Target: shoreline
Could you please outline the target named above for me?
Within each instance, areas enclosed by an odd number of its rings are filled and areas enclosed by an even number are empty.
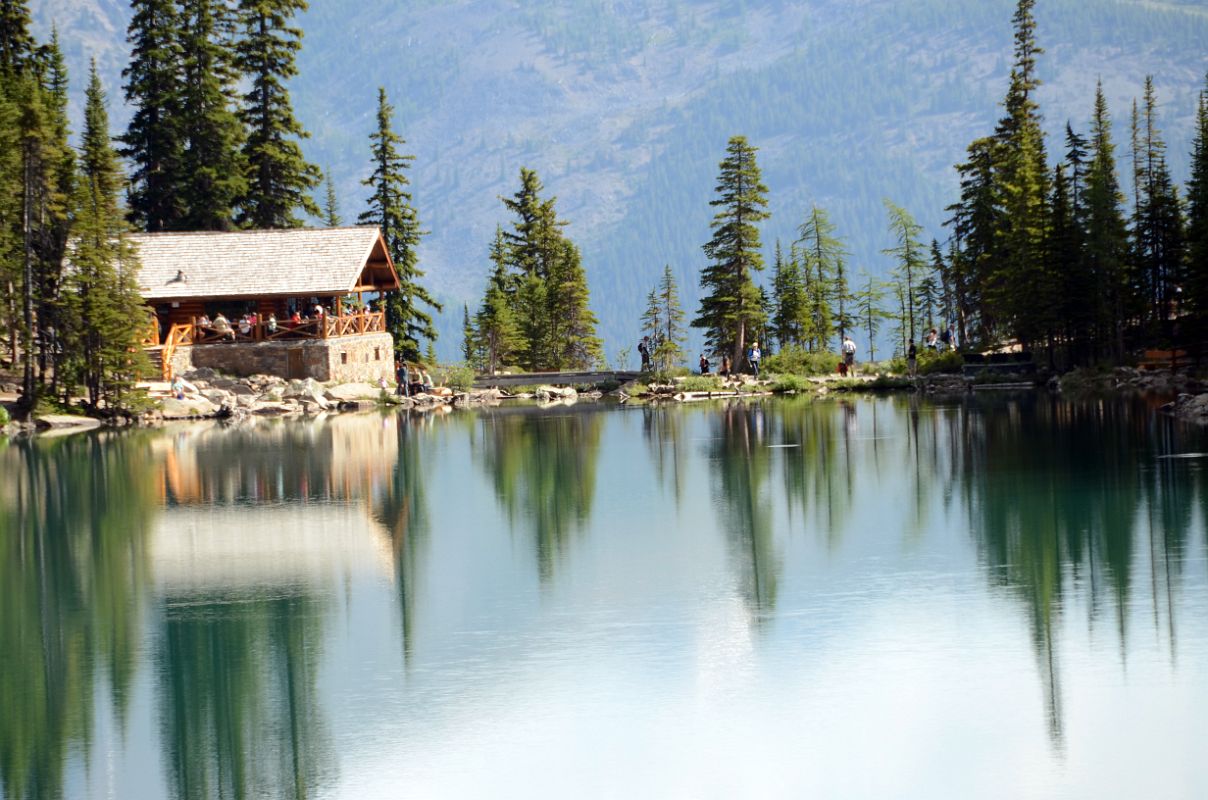
[[[729,377],[689,375],[650,385],[635,380],[618,387],[597,387],[581,392],[572,387],[539,386],[530,391],[507,394],[496,388],[460,391],[438,386],[433,392],[403,398],[392,389],[364,383],[320,383],[312,379],[288,380],[263,374],[240,378],[202,369],[187,373],[185,399],[172,398],[168,384],[144,384],[155,407],[134,416],[118,419],[67,413],[43,413],[23,421],[11,420],[0,428],[0,437],[55,436],[101,429],[150,428],[187,420],[240,420],[260,418],[312,418],[320,415],[388,409],[429,413],[437,410],[493,406],[512,401],[552,404],[613,398],[624,404],[684,403],[791,396],[825,399],[833,395],[911,393],[929,397],[954,397],[989,391],[1042,391],[1071,397],[1146,394],[1172,399],[1159,407],[1159,412],[1187,422],[1208,424],[1208,385],[1184,373],[1119,366],[1109,371],[1074,370],[1063,375],[1004,376],[984,381],[946,372],[914,377],[884,374],[847,376],[770,375],[759,379],[746,375]]]

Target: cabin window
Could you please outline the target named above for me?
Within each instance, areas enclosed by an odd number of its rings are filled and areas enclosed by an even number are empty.
[[[345,352],[341,352],[341,364],[345,366],[348,362],[348,354]]]
[[[380,348],[376,347],[374,349],[374,361],[381,361]]]

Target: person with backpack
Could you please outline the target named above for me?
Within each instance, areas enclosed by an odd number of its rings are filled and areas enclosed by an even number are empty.
[[[758,341],[754,341],[748,352],[747,357],[755,377],[759,378],[759,365],[761,358],[761,352]]]
[[[651,359],[649,345],[649,337],[643,337],[639,342],[637,347],[641,360],[641,372],[649,371],[651,364]]]
[[[710,374],[710,362],[706,355],[703,352],[700,356],[699,363],[700,374],[705,375]]]

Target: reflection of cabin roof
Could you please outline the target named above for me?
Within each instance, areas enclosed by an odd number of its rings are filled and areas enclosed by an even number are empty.
[[[397,288],[397,276],[379,229],[373,225],[335,228],[307,228],[221,232],[131,233],[130,240],[136,245],[140,262],[139,282],[144,300],[237,297],[310,296],[345,294],[360,290]]]
[[[253,510],[246,508],[211,508],[171,509],[162,514],[153,531],[150,551],[153,573],[161,591],[172,596],[219,590],[262,590],[265,586],[321,588],[350,573],[366,573],[389,578],[394,574],[391,545],[383,530],[369,519],[363,506],[332,504],[268,506]]]

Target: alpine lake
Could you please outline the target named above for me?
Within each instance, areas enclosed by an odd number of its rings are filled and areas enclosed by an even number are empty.
[[[1208,796],[1208,431],[1164,418],[1144,399],[1075,399],[1030,393],[981,393],[948,402],[908,396],[755,400],[656,406],[606,403],[500,407],[427,416],[373,412],[301,421],[217,422],[0,442],[0,798],[32,798],[987,798],[1200,798]]]

